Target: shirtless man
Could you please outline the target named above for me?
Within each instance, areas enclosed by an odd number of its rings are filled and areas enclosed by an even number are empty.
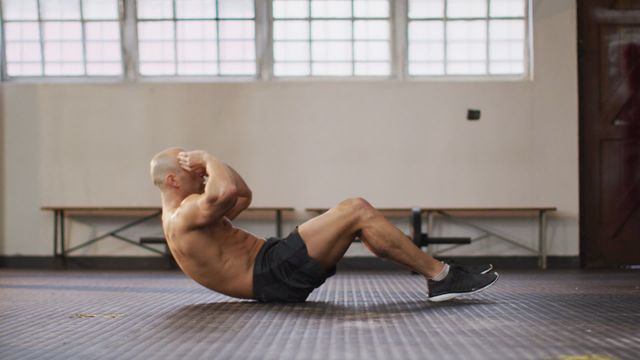
[[[234,226],[231,221],[251,204],[252,192],[239,174],[231,167],[204,151],[185,151],[179,148],[170,148],[155,155],[151,161],[151,177],[161,193],[163,229],[171,252],[181,269],[194,280],[207,288],[233,297],[252,299],[264,302],[304,302],[312,290],[323,284],[326,279],[335,274],[335,266],[356,237],[377,256],[395,261],[426,277],[430,301],[442,301],[485,289],[497,280],[498,274],[491,271],[491,265],[476,267],[448,264],[438,261],[416,247],[409,237],[385,219],[383,215],[362,198],[347,199],[328,211],[300,225],[286,238],[265,240]]]

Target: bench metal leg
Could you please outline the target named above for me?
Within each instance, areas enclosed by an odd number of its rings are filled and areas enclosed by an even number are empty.
[[[546,211],[542,209],[539,213],[538,225],[539,237],[539,253],[540,251],[539,265],[541,269],[547,269],[547,248],[546,225]]]
[[[427,232],[428,236],[433,236],[434,219],[434,215],[432,211],[427,211]]]
[[[123,239],[118,233],[142,223],[148,221],[161,215],[161,210],[150,215],[137,219],[109,232],[89,240],[66,251],[65,251],[63,245],[63,254],[72,252],[108,237],[114,237],[121,240],[128,241]],[[158,251],[134,242],[132,241],[134,245],[154,252],[158,252]]]
[[[53,248],[53,254],[54,260],[57,258],[58,254],[58,215],[59,211],[55,209],[53,213],[54,217],[54,221]]]
[[[65,249],[65,219],[64,210],[60,210],[59,216],[60,218],[60,243],[61,255],[64,260],[66,254]]]
[[[276,236],[279,238],[283,237],[282,236],[282,211],[280,210],[276,210]]]
[[[437,211],[438,214],[445,218],[452,223],[470,227],[477,230],[482,232],[483,234],[475,239],[476,240],[487,238],[490,236],[493,236],[500,239],[527,250],[535,254],[540,254],[540,246],[538,249],[527,246],[515,240],[497,233],[486,228],[475,224],[469,221],[462,220],[444,211]],[[451,250],[461,245],[454,245],[454,246],[438,251],[433,255],[441,255],[443,252]]]

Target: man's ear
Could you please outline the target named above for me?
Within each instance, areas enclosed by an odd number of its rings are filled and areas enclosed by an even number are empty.
[[[174,174],[168,174],[165,179],[165,183],[170,187],[175,188],[179,188],[179,184]]]

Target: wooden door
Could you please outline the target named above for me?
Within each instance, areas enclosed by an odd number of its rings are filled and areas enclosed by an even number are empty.
[[[640,264],[640,0],[578,0],[579,72],[580,107],[580,230],[581,234],[580,247],[582,263],[588,267],[614,267],[624,265]]]

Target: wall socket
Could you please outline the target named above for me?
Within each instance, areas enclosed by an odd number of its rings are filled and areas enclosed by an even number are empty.
[[[481,116],[481,110],[477,109],[468,109],[467,114],[467,120],[473,121],[480,120]]]

